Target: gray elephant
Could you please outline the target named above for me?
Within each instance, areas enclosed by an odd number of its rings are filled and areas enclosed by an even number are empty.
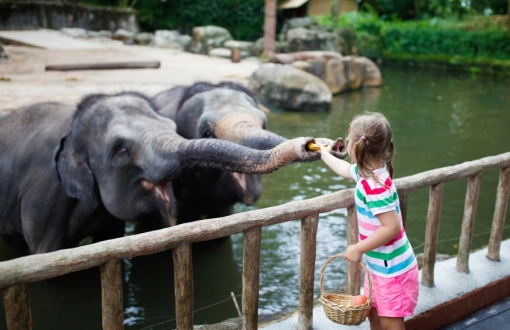
[[[187,140],[178,135],[173,121],[158,115],[154,106],[146,96],[137,93],[125,92],[113,95],[96,94],[85,97],[76,107],[57,103],[42,103],[14,111],[0,120],[0,166],[2,178],[0,182],[0,235],[8,244],[27,247],[30,253],[42,253],[74,246],[87,236],[92,236],[95,241],[121,236],[124,231],[124,221],[158,218],[167,226],[174,222],[175,206],[171,185],[173,180],[193,168],[213,168],[243,173],[267,173],[295,161],[311,161],[320,158],[319,152],[305,150],[310,138],[296,138],[267,151],[253,150],[227,141],[207,139]]]
[[[189,86],[178,86],[155,95],[152,99],[160,114],[175,121],[177,125],[177,133],[188,139],[227,140],[246,147],[261,150],[271,149],[287,141],[287,139],[265,129],[267,119],[264,111],[260,109],[254,93],[250,90],[239,84],[231,82],[222,82],[218,84],[213,84],[205,82],[199,82]],[[251,205],[257,201],[261,194],[262,188],[261,174],[246,174],[208,168],[206,169],[197,169],[185,176],[179,178],[173,182],[174,193],[177,201],[177,221],[182,222],[192,221],[203,218],[213,218],[232,214],[234,205],[239,202]],[[333,147],[336,155],[342,159],[346,156],[345,146],[340,139]]]

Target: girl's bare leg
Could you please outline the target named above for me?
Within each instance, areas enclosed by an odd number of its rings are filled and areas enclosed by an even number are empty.
[[[405,330],[404,318],[402,317],[379,317],[380,324],[382,330]]]
[[[381,324],[380,322],[380,318],[377,313],[377,311],[376,309],[372,307],[369,312],[368,317],[370,324],[370,329],[373,330],[382,330]]]

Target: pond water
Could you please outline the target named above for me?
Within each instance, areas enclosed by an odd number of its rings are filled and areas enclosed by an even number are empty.
[[[330,111],[318,113],[272,112],[268,114],[268,129],[290,138],[301,136],[326,137],[330,138],[345,137],[349,123],[353,116],[364,111],[376,111],[385,113],[393,127],[396,152],[394,162],[395,178],[510,151],[510,116],[508,79],[433,71],[392,68],[382,68],[384,83],[382,88],[360,90],[335,97]],[[193,246],[195,324],[213,323],[238,316],[230,295],[233,291],[240,305],[243,237],[238,234],[228,238],[197,244]],[[30,284],[34,329],[101,329],[101,293],[98,267],[43,282]],[[171,251],[124,260],[124,301],[126,329],[174,329],[173,272]],[[259,313],[265,315],[291,310],[298,306],[300,220],[263,228],[262,236]],[[307,199],[353,186],[353,182],[338,178],[322,161],[290,165],[264,177],[262,197],[254,207],[238,206],[237,212],[279,205],[292,201]],[[467,180],[445,183],[440,229],[438,253],[455,254],[460,233]],[[339,210],[321,215],[317,234],[316,297],[319,292],[318,274],[323,262],[330,256],[346,249],[346,210]],[[472,248],[476,249],[487,244],[494,210],[494,203],[499,172],[495,171],[484,175],[478,204]],[[428,188],[411,193],[408,202],[407,234],[417,254],[423,252],[428,201]],[[329,264],[325,274],[325,289],[337,286],[345,281],[346,264],[342,259]],[[16,253],[0,244],[0,259],[4,260],[16,257]],[[5,328],[5,316],[2,305],[0,312],[0,329]],[[507,220],[504,238],[510,238],[510,224]],[[134,224],[129,224],[129,231],[134,232]]]

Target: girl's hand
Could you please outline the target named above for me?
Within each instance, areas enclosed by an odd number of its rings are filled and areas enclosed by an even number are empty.
[[[354,263],[358,263],[361,262],[361,258],[363,254],[363,252],[358,249],[357,245],[352,245],[348,246],[344,254],[344,259]]]
[[[332,150],[331,146],[327,145],[325,146],[322,144],[317,144],[319,145],[321,154],[324,153],[331,153],[332,151]]]

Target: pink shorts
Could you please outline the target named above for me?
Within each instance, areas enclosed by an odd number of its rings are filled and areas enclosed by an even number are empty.
[[[419,290],[419,283],[418,268],[416,264],[415,266],[405,273],[391,278],[387,278],[371,274],[372,286],[372,297],[373,307],[375,307],[380,317],[399,317],[412,316],[417,305]],[[364,293],[368,297],[368,279],[365,274]]]

